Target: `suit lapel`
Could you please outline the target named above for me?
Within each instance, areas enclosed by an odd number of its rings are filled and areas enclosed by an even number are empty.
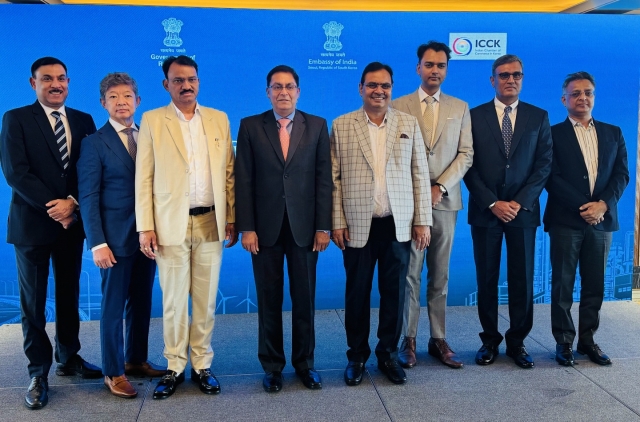
[[[597,184],[600,173],[600,169],[604,168],[603,162],[605,158],[609,155],[611,150],[607,148],[607,144],[609,140],[605,136],[600,125],[597,121],[593,120],[596,132],[598,147],[598,171],[596,177],[596,186]]]
[[[52,154],[58,163],[61,168],[63,168],[63,165],[60,152],[58,148],[53,130],[50,123],[49,119],[41,105],[36,101],[32,107],[34,118],[37,123]]]
[[[74,110],[67,107],[66,109],[67,113],[66,117],[69,125],[69,129],[71,132],[71,152],[70,159],[78,159],[80,152],[81,143],[80,141],[90,134],[82,133],[85,126],[81,124],[78,116]]]
[[[285,162],[280,141],[278,132],[278,128],[274,113],[272,110],[270,110],[264,113],[264,121],[263,119],[265,133],[274,150],[282,165],[284,166]]]
[[[433,144],[434,148],[437,143],[445,125],[451,109],[451,104],[448,97],[441,92],[440,97],[440,101],[438,115],[438,120],[437,125],[435,129]]]
[[[364,109],[360,108],[361,113],[357,113],[353,123],[356,135],[358,142],[366,160],[371,168],[374,169],[373,162],[373,156],[371,148],[371,142],[367,125],[367,120]]]
[[[386,151],[385,160],[385,168],[393,149],[395,143],[397,138],[398,124],[398,120],[397,116],[395,112],[392,108],[389,108],[387,114],[387,120],[385,124],[387,125]]]
[[[526,128],[530,117],[529,108],[528,104],[521,102],[518,105],[517,116],[510,148],[510,154],[513,155]]]
[[[285,167],[289,165],[301,141],[303,134],[306,129],[306,120],[300,111],[296,111],[294,116],[292,129],[290,139],[290,143]]]
[[[484,105],[483,109],[487,123],[495,141],[502,152],[506,156],[504,143],[497,114],[495,109],[495,105],[493,100]]]
[[[563,140],[567,143],[567,147],[570,152],[575,158],[575,162],[581,166],[583,173],[587,173],[588,172],[582,151],[576,134],[571,122],[568,117],[563,123],[562,129],[564,133],[562,138],[555,141],[556,142],[563,142]]]
[[[172,103],[167,106],[165,117],[167,128],[174,142],[185,162],[188,163],[189,161],[188,156],[183,138],[178,116],[175,109],[175,107]]]
[[[97,132],[100,138],[107,146],[123,163],[128,170],[135,174],[135,164],[132,158],[129,154],[120,137],[111,124],[108,122]]]
[[[420,97],[418,92],[420,88],[411,96],[410,95],[408,104],[409,114],[417,117],[418,123],[422,134],[425,134],[426,129],[424,125],[424,120],[421,116],[423,115],[421,107]],[[424,142],[427,150],[431,149],[429,143],[425,138]]]

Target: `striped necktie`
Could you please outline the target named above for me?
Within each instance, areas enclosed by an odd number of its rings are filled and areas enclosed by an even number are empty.
[[[135,140],[133,136],[133,132],[134,132],[133,128],[126,128],[121,131],[127,135],[127,141],[128,147],[127,147],[129,154],[135,163],[136,160],[137,150],[137,145]]]
[[[67,139],[64,125],[61,117],[61,113],[57,111],[53,111],[51,114],[56,120],[54,128],[54,134],[56,138],[57,147],[58,147],[63,165],[65,171],[69,164],[69,154],[67,144]]]

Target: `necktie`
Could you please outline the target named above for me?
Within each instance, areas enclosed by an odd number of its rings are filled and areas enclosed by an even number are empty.
[[[505,151],[507,158],[509,155],[511,145],[511,141],[513,136],[513,129],[511,120],[509,114],[512,110],[512,106],[506,106],[504,112],[502,124],[502,135],[505,146]]]
[[[126,128],[121,131],[127,135],[128,150],[129,154],[135,163],[136,160],[137,150],[137,145],[135,140],[133,136],[133,128]]]
[[[54,134],[56,138],[57,147],[58,147],[63,165],[65,171],[69,164],[69,155],[68,151],[66,134],[65,130],[64,125],[61,118],[61,113],[57,111],[53,111],[51,114],[56,120],[54,127]]]
[[[287,126],[290,120],[291,119],[285,118],[277,120],[280,125],[279,132],[279,136],[284,159],[286,162],[289,146],[290,140],[290,136],[287,130]]]
[[[426,139],[424,140],[427,145],[432,146],[433,131],[434,121],[434,108],[433,104],[435,100],[433,97],[427,96],[425,99],[426,105],[425,110],[423,114],[423,120],[425,128],[425,133]]]

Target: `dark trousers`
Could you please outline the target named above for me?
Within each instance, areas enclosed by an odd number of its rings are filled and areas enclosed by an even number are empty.
[[[507,258],[507,278],[510,327],[505,334],[505,340],[508,348],[522,346],[533,325],[533,277],[536,227],[521,228],[500,224],[494,227],[488,227],[471,226],[478,290],[478,309],[479,319],[483,329],[479,336],[484,344],[496,346],[500,344],[503,338],[498,329],[498,287],[503,236],[506,242]]]
[[[287,214],[285,212],[279,238],[273,246],[259,245],[259,252],[252,256],[252,261],[257,294],[259,334],[258,345],[258,357],[265,372],[282,371],[286,362],[283,343],[283,331],[282,312],[284,281],[284,261],[286,257],[292,306],[292,349],[291,364],[297,369],[313,368],[314,364],[315,334],[314,325],[317,252],[313,252],[313,245],[298,246],[293,238]]]
[[[100,323],[100,335],[102,354],[102,371],[105,376],[118,376],[124,374],[124,362],[139,364],[147,361],[149,325],[152,299],[152,291],[156,268],[155,261],[147,258],[140,251],[136,251],[133,255],[125,257],[115,256],[117,263],[111,268],[100,270],[102,278],[102,313]],[[123,339],[123,312],[126,324],[125,339]]]
[[[579,263],[581,283],[578,342],[582,345],[594,345],[593,336],[599,325],[599,314],[603,300],[606,263],[612,240],[612,233],[596,230],[591,226],[587,226],[583,229],[575,229],[560,225],[551,227],[549,231],[550,239],[550,255],[552,268],[551,313],[552,332],[557,344],[572,344],[576,336],[576,332],[571,313],[576,272]]]
[[[402,329],[406,279],[410,254],[411,242],[400,242],[396,240],[395,224],[392,216],[388,217],[372,219],[368,242],[361,248],[346,247],[343,252],[344,264],[346,272],[345,321],[348,348],[347,355],[349,361],[366,362],[372,352],[369,345],[370,317],[370,299],[375,266],[378,264],[378,286],[380,297],[380,304],[377,336],[379,340],[374,351],[379,362],[397,358],[397,346]]]
[[[50,261],[53,268],[53,277],[55,281],[55,325],[56,329],[55,340],[55,361],[64,364],[80,350],[79,333],[79,284],[83,247],[83,229],[81,224],[76,223],[67,230],[63,231],[54,243],[46,245],[14,245],[16,258],[21,309],[21,318],[24,342],[23,346],[28,362],[29,377],[42,376],[47,377],[52,363],[52,345],[45,330],[46,322],[46,312],[51,311],[51,305],[47,303],[47,291]]]

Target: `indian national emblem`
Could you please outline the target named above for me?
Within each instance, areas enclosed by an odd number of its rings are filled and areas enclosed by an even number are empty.
[[[163,42],[165,46],[170,47],[179,47],[184,43],[179,36],[183,22],[174,18],[170,18],[162,21],[162,24],[166,33],[166,36]]]
[[[340,51],[342,48],[342,44],[339,39],[341,32],[344,27],[343,25],[335,21],[331,21],[324,24],[323,27],[327,39],[323,46],[326,51]]]

